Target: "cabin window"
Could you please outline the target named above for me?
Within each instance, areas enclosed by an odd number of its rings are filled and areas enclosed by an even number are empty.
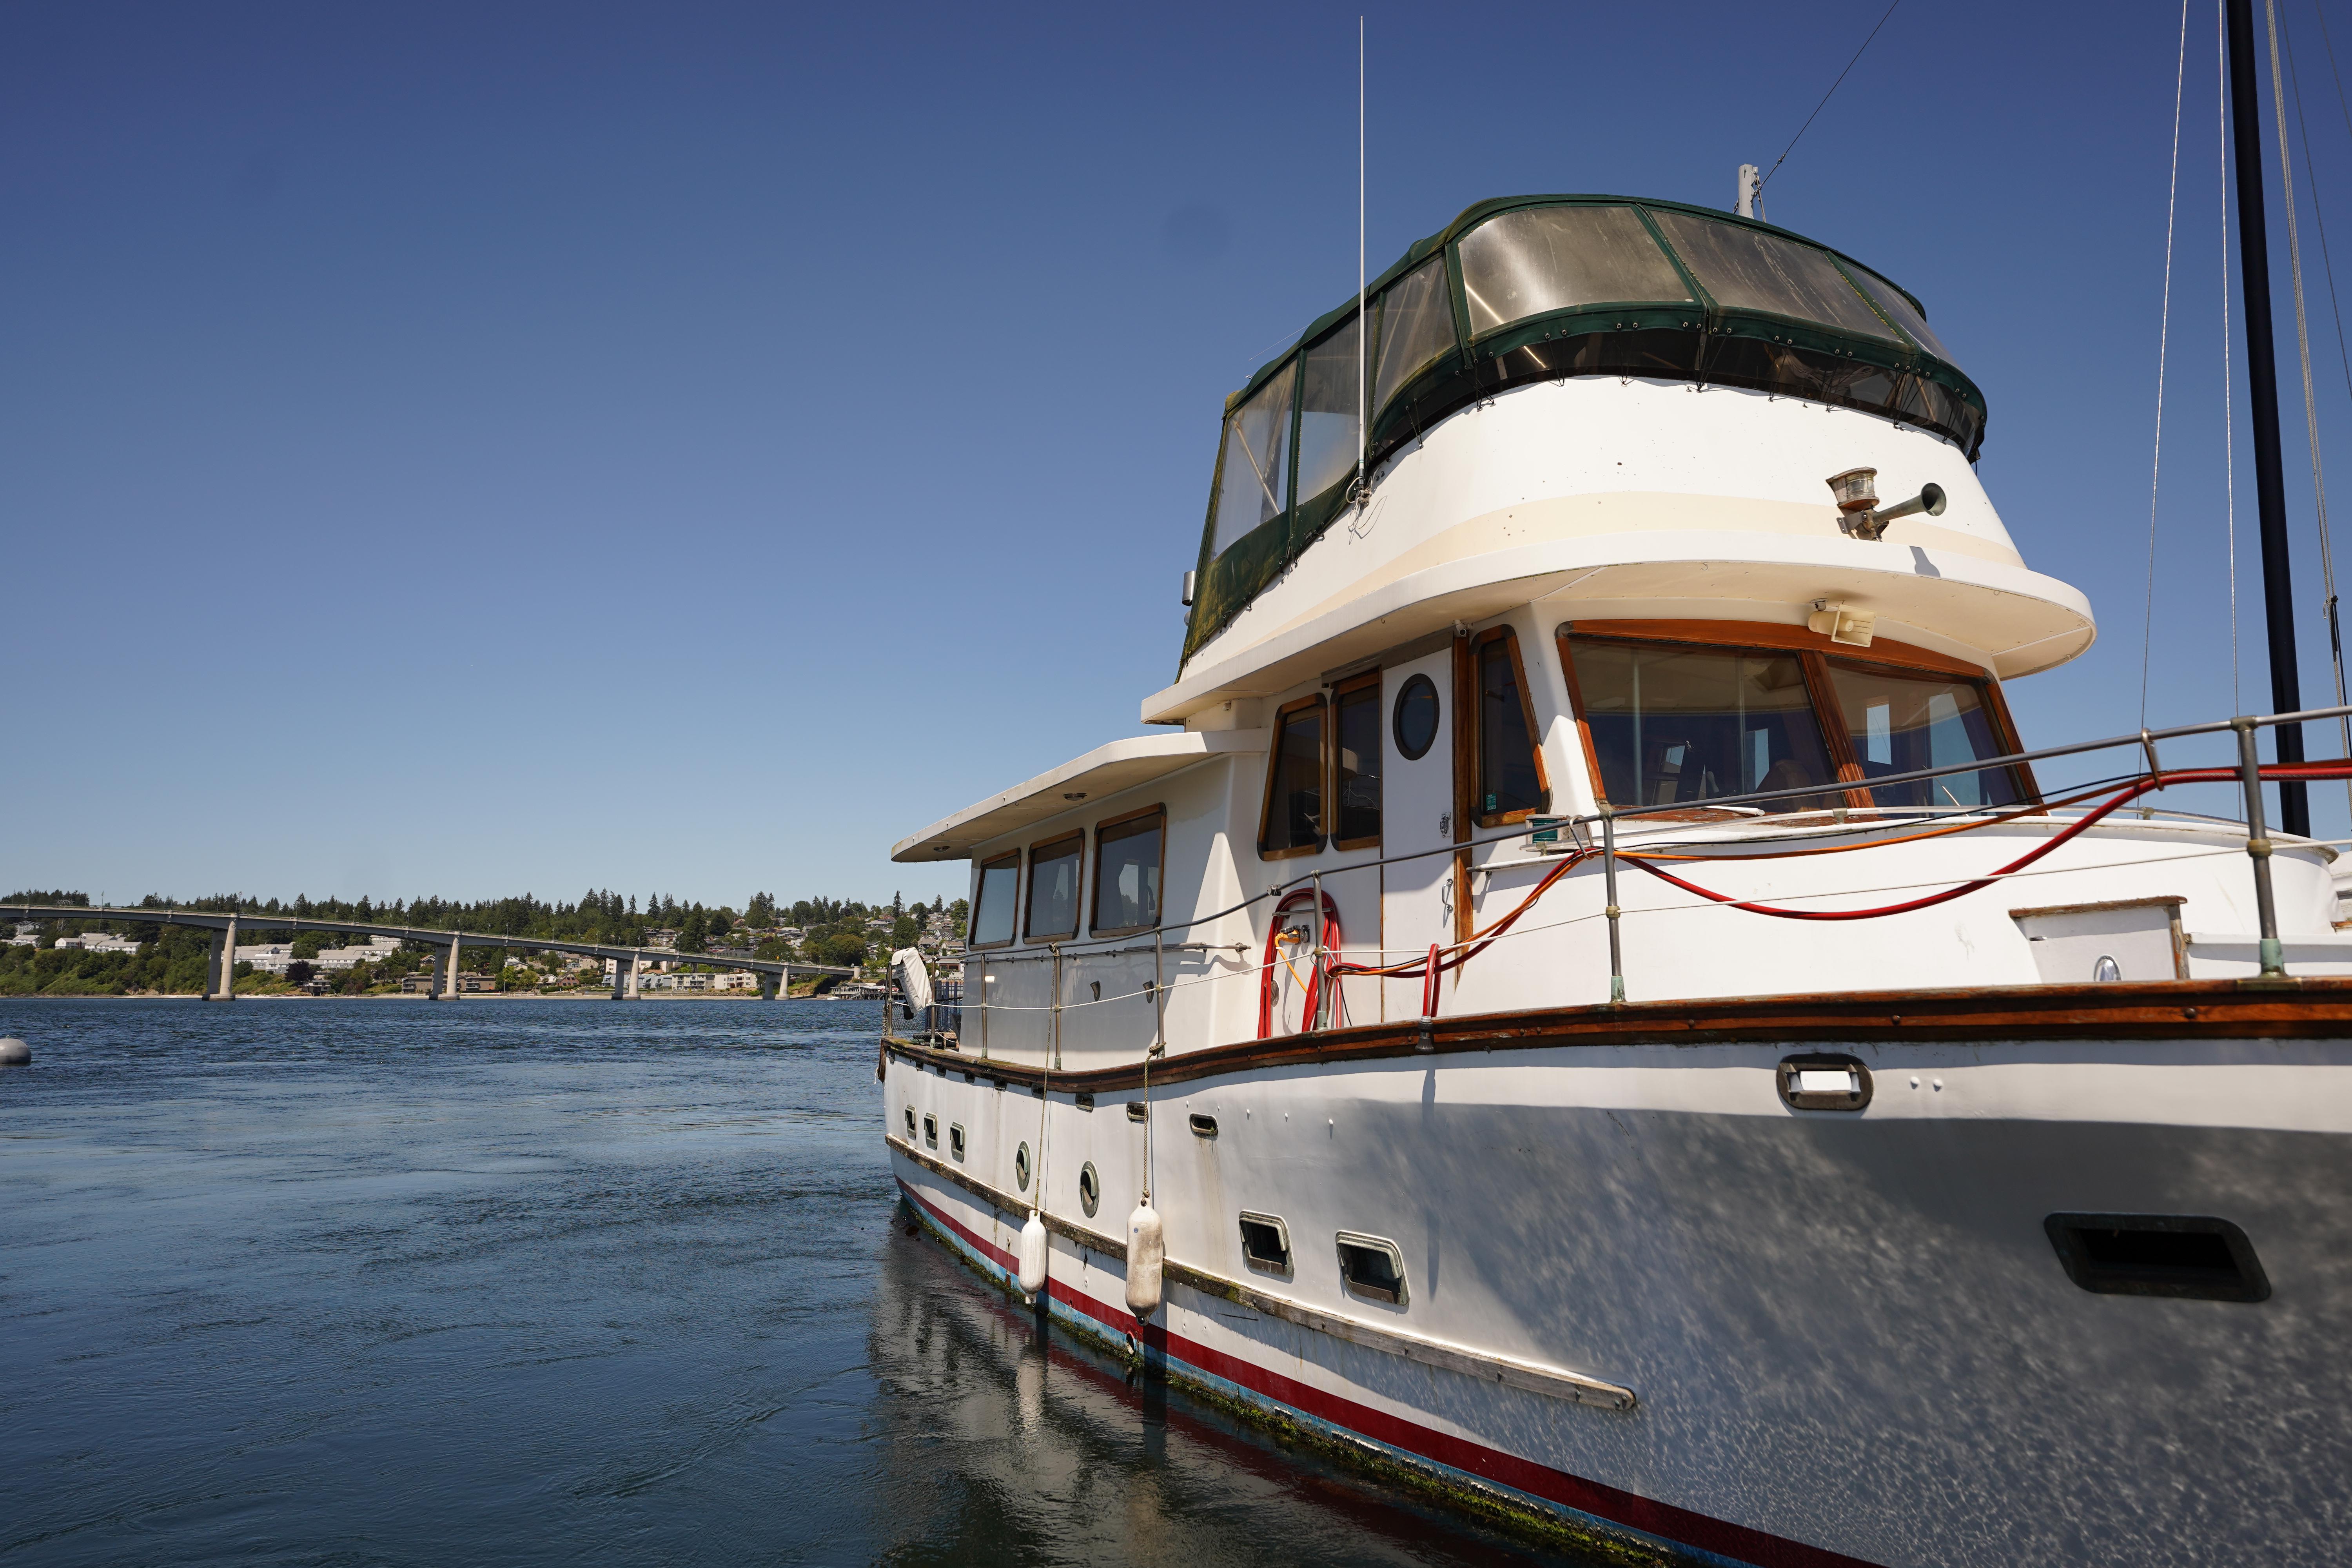
[[[1019,1189],[1024,1193],[1028,1190],[1032,1175],[1032,1162],[1028,1144],[1024,1142],[1019,1144],[1014,1160],[1014,1172]]]
[[[1213,529],[1212,557],[1218,555],[1246,534],[1284,513],[1288,508],[1292,400],[1296,361],[1285,364],[1259,391],[1226,419]]]
[[[1829,658],[1829,680],[1862,779],[1967,763],[2005,752],[1977,681]],[[1872,802],[1879,806],[1970,808],[2014,805],[2026,797],[2012,769],[1992,768],[1869,790]]]
[[[1493,826],[1546,808],[1549,796],[1533,739],[1533,724],[1515,637],[1507,628],[1496,628],[1483,635],[1472,650],[1476,693],[1475,815],[1481,826]]]
[[[1381,839],[1383,748],[1381,732],[1381,676],[1375,671],[1341,685],[1333,697],[1335,823],[1332,829],[1336,848],[1375,847]]]
[[[1286,705],[1277,715],[1276,733],[1268,767],[1268,785],[1259,844],[1262,858],[1271,858],[1315,853],[1323,843],[1324,743],[1325,703],[1319,694]]]
[[[976,899],[971,911],[968,941],[973,948],[1008,945],[1014,937],[1020,854],[1016,849],[983,862],[980,869]]]
[[[1668,805],[1720,796],[1832,783],[1837,775],[1819,725],[1801,657],[1790,652],[1627,643],[1572,636],[1566,641],[1582,717],[1600,774],[1601,797],[1619,805]],[[1836,803],[1825,796],[1769,807],[1788,810]]]
[[[1405,1302],[1406,1284],[1401,1250],[1392,1240],[1354,1233],[1339,1232],[1337,1240],[1343,1281],[1348,1289],[1360,1296],[1400,1305]]]
[[[1076,833],[1032,847],[1030,850],[1030,884],[1024,937],[1031,942],[1057,941],[1076,935],[1078,921],[1080,873],[1084,835]]]
[[[1244,1211],[1238,1215],[1244,1258],[1252,1268],[1287,1275],[1291,1270],[1290,1245],[1286,1224],[1280,1217]]]
[[[950,1124],[950,1149],[952,1159],[958,1162],[964,1161],[966,1154],[966,1140],[965,1130],[961,1124]]]
[[[1414,674],[1403,683],[1395,700],[1392,720],[1392,735],[1401,756],[1409,761],[1418,760],[1427,753],[1438,734],[1442,707],[1435,684],[1427,674]]]
[[[1352,478],[1357,466],[1360,398],[1359,392],[1359,333],[1352,319],[1305,354],[1299,395],[1300,409],[1297,493],[1303,504]]]
[[[1458,243],[1471,333],[1475,336],[1527,317],[1582,305],[1631,301],[1689,301],[1688,287],[1635,213],[1629,207],[1553,206],[1524,208],[1501,215],[1479,226]]]
[[[1159,923],[1165,822],[1164,808],[1158,805],[1100,824],[1096,829],[1096,870],[1092,931],[1098,936],[1150,928]]]
[[[917,1123],[916,1113],[911,1106],[905,1109],[904,1119],[908,1139],[910,1142],[917,1135]]]
[[[1455,347],[1455,329],[1447,289],[1444,261],[1441,254],[1392,283],[1381,296],[1373,407],[1383,408],[1395,393],[1416,374]]]
[[[926,1114],[922,1121],[925,1147],[935,1150],[939,1147],[938,1126],[935,1115]]]
[[[1101,1197],[1100,1178],[1094,1164],[1090,1162],[1082,1165],[1078,1184],[1081,1205],[1086,1215],[1092,1218],[1097,1212]]]
[[[1824,323],[1863,336],[1891,340],[1895,335],[1823,250],[1734,224],[1658,209],[1652,215],[1685,264],[1721,308],[1757,310]]]

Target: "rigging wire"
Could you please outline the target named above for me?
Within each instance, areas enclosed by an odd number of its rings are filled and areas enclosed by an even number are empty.
[[[2141,727],[2146,728],[2152,639],[2153,600],[2165,382],[2168,341],[2169,293],[2173,258],[2179,146],[2185,82],[2185,60],[2189,0],[2183,0],[2176,84],[2176,100],[2168,200],[2167,240],[2159,335],[2159,358],[2157,391],[2143,633],[2143,661],[2139,710]]]
[[[2346,689],[2338,600],[2332,571],[2332,531],[2328,521],[2320,463],[2308,362],[2307,336],[2302,332],[2299,313],[2299,337],[2305,362],[2306,415],[2312,428],[2311,442],[2332,668],[2340,707]],[[2323,275],[2329,290],[2331,313],[2338,341],[2340,363],[2345,361],[2347,390],[2352,393],[2352,358],[2347,360],[2340,304],[2337,298],[2315,163],[2311,157],[2307,121],[2302,102],[2290,28],[2282,17],[2281,29],[2284,37],[2289,85],[2294,96],[2297,127],[2305,157],[2305,179],[2310,183],[2315,221],[2322,253]],[[2344,754],[2352,757],[2352,719],[2338,720]],[[2301,275],[2298,264],[2296,280],[2299,312],[2301,297]],[[2347,805],[2352,805],[2352,782],[2347,783]],[[2347,124],[2352,124],[2352,113],[2347,113]],[[2325,38],[2324,13],[2320,17]]]
[[[1757,184],[1755,194],[1760,197],[1763,189],[1848,75],[1900,4],[1902,0],[1895,0],[1826,92],[1780,156]]]
[[[1365,17],[1359,14],[1359,227],[1358,237],[1359,290],[1357,364],[1358,424],[1358,457],[1355,500],[1360,506],[1366,478],[1368,448],[1368,325],[1366,314],[1366,201]]]
[[[2223,327],[2222,353],[2225,445],[2225,539],[2228,554],[2228,588],[2233,710],[2241,706],[2241,671],[2234,511],[2234,405],[2231,392],[2230,284],[2229,141],[2226,25],[2223,5],[2217,4],[2217,76],[2219,100],[2221,187],[2221,316]]]

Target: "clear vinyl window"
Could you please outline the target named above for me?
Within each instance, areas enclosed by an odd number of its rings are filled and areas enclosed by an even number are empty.
[[[1030,942],[1057,941],[1076,935],[1078,921],[1080,872],[1084,840],[1081,833],[1035,845],[1030,851],[1030,882],[1024,934]]]
[[[1303,500],[1311,500],[1352,477],[1358,462],[1360,417],[1358,329],[1352,319],[1305,355],[1301,383],[1297,495]]]
[[[1440,254],[1391,284],[1381,297],[1373,402],[1374,410],[1381,409],[1411,377],[1455,346],[1455,330],[1447,289],[1444,259]]]
[[[1653,217],[1703,287],[1726,309],[1759,310],[1822,323],[1857,334],[1889,340],[1895,335],[1824,252],[1762,231],[1681,213],[1654,211]]]
[[[1633,301],[1688,301],[1690,290],[1633,209],[1607,206],[1528,207],[1499,215],[1478,226],[1458,242],[1470,329],[1474,337],[1527,317],[1581,305]]]
[[[1214,510],[1212,556],[1219,555],[1244,536],[1285,512],[1289,505],[1291,415],[1296,361],[1291,361],[1227,418]]]

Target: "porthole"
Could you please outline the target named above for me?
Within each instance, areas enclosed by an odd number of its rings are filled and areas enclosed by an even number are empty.
[[[1238,1216],[1245,1259],[1252,1268],[1286,1275],[1291,1271],[1290,1244],[1286,1223],[1280,1217],[1244,1211]]]
[[[1020,1144],[1017,1150],[1014,1163],[1014,1171],[1019,1190],[1026,1193],[1031,1181],[1032,1168],[1029,1146],[1024,1142]]]
[[[938,1128],[935,1115],[926,1114],[923,1119],[923,1135],[926,1147],[935,1150],[939,1147]]]
[[[917,1134],[916,1112],[911,1106],[905,1109],[904,1117],[908,1141],[912,1142]]]
[[[1082,1209],[1086,1215],[1092,1217],[1097,1213],[1101,1195],[1098,1173],[1091,1162],[1082,1167],[1079,1178],[1079,1194]]]
[[[1193,1134],[1203,1139],[1213,1140],[1218,1136],[1218,1123],[1215,1117],[1199,1113],[1193,1113],[1189,1116],[1189,1126]]]
[[[1357,1233],[1340,1232],[1336,1237],[1343,1282],[1350,1292],[1370,1299],[1403,1306],[1406,1300],[1406,1283],[1402,1251],[1392,1240]]]
[[[951,1124],[950,1130],[950,1150],[952,1160],[963,1162],[966,1152],[966,1139],[965,1131],[961,1124]]]
[[[1436,686],[1427,674],[1416,674],[1408,679],[1400,689],[1392,709],[1392,735],[1400,754],[1407,760],[1417,760],[1427,754],[1438,734],[1440,718],[1440,704]]]
[[[1148,1121],[1148,1109],[1145,1102],[1140,1101],[1126,1102],[1126,1113],[1129,1121],[1136,1122],[1142,1122]]]

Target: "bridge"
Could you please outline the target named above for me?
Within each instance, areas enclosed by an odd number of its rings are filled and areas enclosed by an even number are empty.
[[[638,999],[643,969],[648,962],[680,962],[758,973],[762,998],[773,1001],[796,975],[853,975],[850,967],[576,942],[257,913],[22,904],[0,906],[0,921],[107,921],[195,927],[211,931],[205,1000],[233,1001],[233,972],[238,931],[309,931],[392,937],[435,949],[433,980],[428,994],[439,1000],[459,1000],[459,958],[464,946],[574,953],[614,961],[612,999]]]

